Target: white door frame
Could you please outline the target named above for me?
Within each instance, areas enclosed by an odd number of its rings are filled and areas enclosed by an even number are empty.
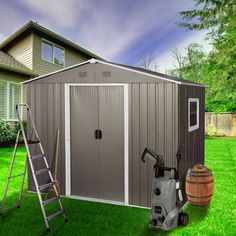
[[[129,204],[129,163],[128,142],[129,138],[128,127],[129,118],[128,115],[129,111],[128,104],[128,84],[121,83],[111,84],[106,84],[98,83],[88,84],[66,83],[65,86],[64,90],[65,94],[65,195],[67,196],[71,196],[71,144],[70,139],[71,141],[70,128],[70,87],[75,86],[96,86],[94,87],[101,86],[123,86],[124,90],[124,204],[127,205]],[[96,199],[101,202],[101,199]],[[104,200],[105,203],[108,200]],[[120,204],[120,202],[116,203]],[[94,200],[96,201],[95,197]]]

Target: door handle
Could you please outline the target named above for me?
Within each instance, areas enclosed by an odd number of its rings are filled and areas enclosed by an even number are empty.
[[[94,138],[97,139],[99,138],[99,130],[95,130],[94,133]]]
[[[100,130],[98,130],[98,139],[102,139],[102,131]]]
[[[94,138],[97,139],[102,139],[102,131],[100,130],[95,130],[94,133]]]

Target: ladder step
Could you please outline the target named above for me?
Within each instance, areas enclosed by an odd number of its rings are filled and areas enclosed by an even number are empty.
[[[63,212],[65,211],[61,210],[57,212],[56,212],[49,216],[47,216],[47,221],[50,221],[56,217],[61,215],[65,213]]]
[[[14,178],[25,175],[23,172],[22,174],[20,174],[8,177],[9,179]]]
[[[43,190],[49,188],[55,184],[55,182],[53,182],[39,186],[38,187],[39,190]]]
[[[36,144],[41,142],[38,140],[27,140],[27,143],[30,144]]]
[[[47,169],[43,169],[35,171],[35,175],[43,174],[44,173],[48,173],[49,169],[50,168],[45,168]]]
[[[58,201],[60,197],[58,196],[54,197],[48,199],[44,201],[43,200],[43,205],[47,205],[54,202]]]
[[[36,156],[31,156],[31,159],[34,160],[40,159],[46,156],[44,155],[34,155]]]

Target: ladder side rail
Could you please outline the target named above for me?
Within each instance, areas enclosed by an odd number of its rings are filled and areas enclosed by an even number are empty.
[[[18,203],[17,207],[20,208],[21,201],[22,197],[24,184],[25,180],[26,170],[27,172],[28,162],[27,161],[28,157],[26,157],[24,168],[24,173],[22,177],[22,181],[19,195],[18,199]]]
[[[1,212],[3,211],[5,202],[8,189],[10,181],[10,179],[12,172],[13,167],[16,153],[19,140],[19,138],[21,130],[18,130],[16,141],[14,147],[14,151],[12,157],[10,168],[9,170],[7,182],[3,197],[1,208]]]

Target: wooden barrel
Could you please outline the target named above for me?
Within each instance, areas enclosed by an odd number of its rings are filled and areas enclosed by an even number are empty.
[[[210,169],[209,169],[205,166],[201,164],[197,165],[195,165],[194,168],[190,168],[187,173],[185,185],[186,192],[187,198],[190,204],[198,206],[204,206],[209,204],[212,198],[214,186],[213,182],[214,182],[213,176]]]

